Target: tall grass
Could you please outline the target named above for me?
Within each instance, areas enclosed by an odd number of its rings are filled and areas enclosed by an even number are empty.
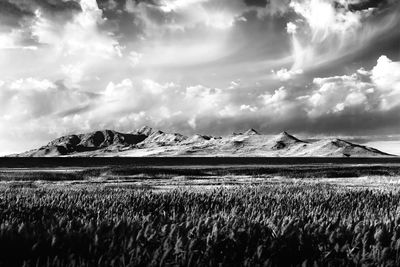
[[[96,187],[85,189],[62,188],[56,189],[23,188],[13,189],[0,189],[0,266],[246,266],[400,266],[400,219],[399,214],[400,192],[396,190],[387,191],[351,190],[327,185],[289,184],[274,184],[269,186],[243,187],[202,192],[180,191],[157,193],[127,189],[107,189]]]

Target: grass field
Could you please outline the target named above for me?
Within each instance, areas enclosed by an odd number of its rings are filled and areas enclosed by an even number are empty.
[[[399,166],[395,164],[359,165],[350,164],[334,165],[311,164],[311,165],[198,166],[138,167],[131,166],[27,168],[22,169],[4,168],[0,169],[0,266],[400,266],[400,183]]]

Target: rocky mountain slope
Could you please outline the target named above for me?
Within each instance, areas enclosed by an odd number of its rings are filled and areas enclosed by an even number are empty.
[[[260,134],[254,128],[242,133],[236,133],[223,137],[217,137],[197,134],[190,137],[177,133],[168,133],[145,126],[129,133],[122,133],[110,130],[96,131],[91,133],[63,136],[52,141],[43,147],[11,156],[22,157],[49,157],[60,156],[87,157],[91,156],[104,157],[123,156],[127,157],[154,156],[212,156],[216,157],[231,156],[300,157],[377,157],[394,156],[373,148],[360,145],[339,139],[324,139],[312,142],[303,141],[286,132],[273,136]]]

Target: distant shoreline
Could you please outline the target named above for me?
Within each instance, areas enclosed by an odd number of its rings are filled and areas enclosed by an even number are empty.
[[[203,166],[207,166],[230,165],[234,166],[247,165],[302,165],[325,164],[337,164],[341,165],[348,164],[360,164],[364,165],[385,164],[400,164],[400,157],[381,157],[359,158],[310,157],[84,157],[54,157],[32,158],[26,158],[0,157],[0,168],[21,168],[44,167],[85,167],[108,166],[194,166],[198,165]]]

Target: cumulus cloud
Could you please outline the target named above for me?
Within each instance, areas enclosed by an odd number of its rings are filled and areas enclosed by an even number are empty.
[[[282,81],[287,81],[293,78],[294,78],[294,76],[302,74],[304,72],[300,69],[295,69],[289,70],[285,68],[283,68],[279,70],[275,72],[276,71],[272,71],[273,74],[276,75],[276,78]]]
[[[299,107],[299,103],[293,100],[293,94],[289,90],[282,86],[278,89],[273,92],[275,93],[268,93],[258,96],[263,100],[260,112],[269,120],[272,121],[278,118],[281,120],[285,121],[289,118],[293,117],[296,113],[296,111]]]
[[[296,34],[297,30],[298,26],[297,28],[297,25],[292,22],[288,22],[286,28],[288,33],[291,34]]]
[[[381,56],[378,60],[376,65],[371,71],[371,79],[374,83],[376,85],[376,89],[380,91],[382,100],[381,107],[386,110],[389,110],[399,105],[400,103],[400,62],[395,62],[391,60],[386,56]]]
[[[181,10],[189,7],[190,6],[201,3],[207,2],[207,0],[165,0],[160,2],[160,9],[164,11],[165,12],[169,12]]]
[[[351,75],[338,76],[325,78],[315,78],[312,84],[317,88],[309,97],[309,101],[308,114],[312,117],[317,117],[332,113],[341,113],[347,110],[357,110],[360,112],[378,112],[387,111],[399,107],[400,102],[399,98],[400,94],[400,62],[394,62],[384,55],[377,60],[377,64],[369,71],[362,69]]]
[[[309,101],[308,114],[312,117],[318,117],[333,113],[340,113],[349,108],[361,108],[363,111],[371,109],[367,96],[367,90],[373,86],[369,83],[362,82],[356,74],[354,74],[350,76],[346,75],[326,78],[315,78],[313,82],[317,89],[309,96]],[[372,102],[377,99],[371,99]]]
[[[248,105],[241,105],[240,108],[241,111],[246,111],[255,112],[259,109],[257,107]]]
[[[400,62],[394,62],[386,56],[381,56],[378,60],[376,66],[371,70],[372,79],[379,89],[386,92],[390,92],[395,94],[400,92]]]

